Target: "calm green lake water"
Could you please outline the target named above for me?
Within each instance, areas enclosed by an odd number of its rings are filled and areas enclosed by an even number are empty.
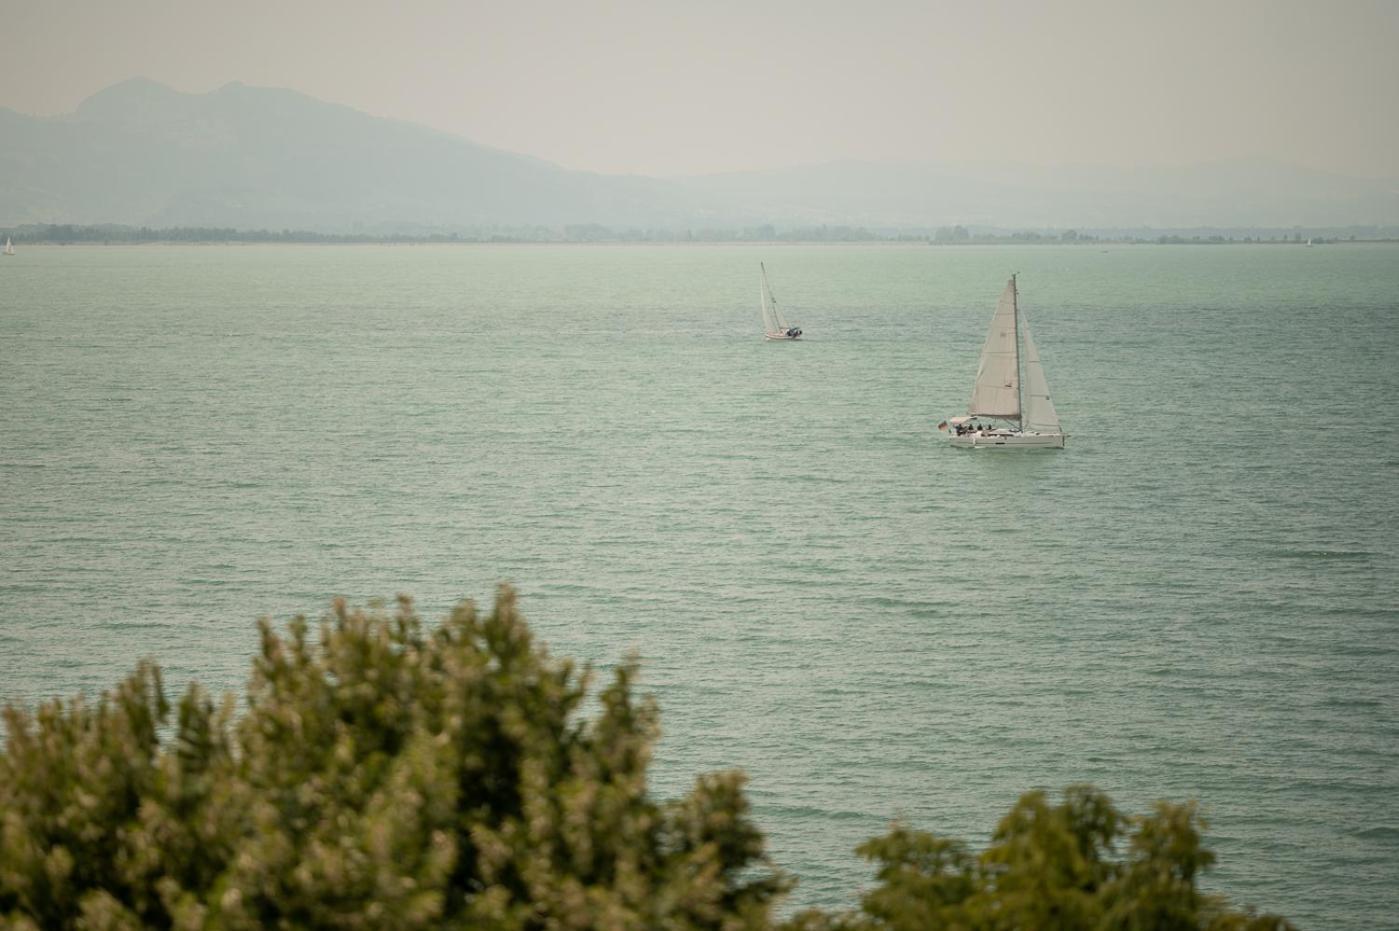
[[[260,615],[319,614],[338,593],[358,601],[410,591],[430,618],[463,596],[487,602],[502,579],[519,586],[527,615],[554,651],[607,665],[634,648],[664,713],[654,790],[674,796],[700,771],[742,766],[776,861],[800,877],[797,904],[849,904],[870,875],[850,849],[894,818],[979,842],[1024,789],[1091,781],[1135,812],[1159,797],[1202,800],[1221,861],[1210,887],[1318,929],[1393,927],[1399,904],[1399,460],[1399,248],[1381,246],[1271,247],[154,247],[29,247],[0,262],[0,698],[23,702],[109,687],[143,654],[159,658],[174,680],[241,687]],[[1000,289],[1015,270],[1070,443],[1066,451],[1014,454],[949,449],[933,424],[965,409],[981,341]],[[770,345],[759,337],[758,260],[806,340]]]

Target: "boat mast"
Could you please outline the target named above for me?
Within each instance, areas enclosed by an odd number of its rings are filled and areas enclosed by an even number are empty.
[[[762,315],[763,325],[765,333],[771,329],[770,316],[768,305],[768,297],[770,290],[768,285],[764,263],[760,261],[760,271],[761,275],[760,288],[760,307]]]
[[[1017,405],[1019,432],[1024,433],[1024,418],[1022,388],[1021,355],[1018,328],[1019,319],[1017,273],[1011,276],[1013,303],[1014,349],[1016,357],[1016,373]]]

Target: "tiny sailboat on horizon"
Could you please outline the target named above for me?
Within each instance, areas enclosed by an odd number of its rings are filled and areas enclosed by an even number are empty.
[[[803,333],[800,327],[788,323],[778,307],[776,299],[772,292],[768,281],[764,264],[760,262],[760,297],[765,339],[777,341],[791,341],[799,339]]]

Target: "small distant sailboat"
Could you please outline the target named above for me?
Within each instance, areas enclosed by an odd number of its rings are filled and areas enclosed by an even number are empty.
[[[761,283],[760,294],[765,340],[798,340],[803,332],[799,327],[789,324],[778,308],[776,299],[769,285],[764,265],[760,261]]]
[[[1066,438],[1050,395],[1038,351],[1031,337],[1027,317],[1019,307],[1016,276],[1012,275],[1001,296],[983,347],[967,416],[951,418],[939,424],[938,429],[949,432],[952,446],[978,448],[1064,448]]]
[[[3,255],[12,256],[16,254],[11,239],[7,236],[3,250]]]

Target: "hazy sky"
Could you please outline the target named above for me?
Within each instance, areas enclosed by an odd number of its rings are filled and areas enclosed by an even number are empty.
[[[1175,163],[1255,157],[1356,175],[1399,178],[1399,0],[1176,0],[1050,3],[922,0],[857,2],[724,0],[537,0],[364,2],[355,0],[0,0],[0,105],[27,113],[62,114],[102,87],[139,74],[193,93],[234,81],[291,88],[370,112],[424,124],[574,168],[663,175],[783,166],[840,159],[1104,164]]]

